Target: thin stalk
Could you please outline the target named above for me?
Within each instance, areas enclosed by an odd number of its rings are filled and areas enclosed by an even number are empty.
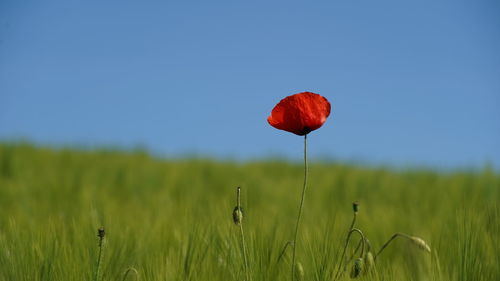
[[[357,252],[358,252],[361,247],[363,242],[361,238],[358,242],[357,246],[356,246],[354,251],[353,252],[353,253],[350,258],[347,259],[347,264],[348,264],[353,261],[355,257]]]
[[[248,265],[248,261],[246,249],[246,245],[245,241],[243,228],[242,224],[242,220],[239,224],[240,232],[241,236],[242,248],[244,261],[245,271],[247,281],[250,281],[249,269]],[[237,190],[237,207],[240,212],[241,212],[241,204],[240,187],[238,187]]]
[[[99,280],[100,272],[101,262],[103,255],[104,241],[105,231],[104,233],[104,228],[100,228],[99,230],[98,228],[99,245],[98,243],[99,251],[98,258],[97,262],[96,269],[94,277],[94,281],[98,281]]]
[[[293,254],[292,259],[291,276],[292,276],[291,280],[293,281],[295,276],[295,261],[296,257],[297,239],[300,222],[301,215],[305,197],[305,193],[307,188],[307,174],[308,170],[307,157],[307,135],[308,134],[304,135],[304,179],[302,192],[298,215],[295,228],[295,232],[293,242]]]
[[[360,239],[357,246],[356,247],[351,257],[348,259],[347,264],[349,264],[354,258],[359,249],[361,248],[363,241],[364,240]],[[371,250],[371,246],[369,241],[365,237],[364,242],[366,244],[366,248],[365,252],[369,252]]]
[[[361,239],[361,252],[359,258],[362,258],[364,254],[365,248],[365,237],[361,230],[360,230],[356,228],[352,228],[350,232],[349,230],[348,237],[348,242],[350,239],[350,235],[351,237],[352,233],[357,233],[360,235]],[[342,277],[343,272],[340,272],[338,276],[338,278]],[[346,265],[348,264],[347,262]]]
[[[359,234],[361,237],[362,246],[361,251],[360,258],[362,258],[365,251],[365,237],[361,230],[357,229],[358,228],[354,228],[350,231],[349,235],[350,235],[355,232]]]
[[[139,274],[137,270],[135,268],[131,267],[127,269],[124,274],[123,277],[122,281],[125,281],[130,273],[131,272],[133,272],[134,273],[136,277],[135,280],[138,280],[138,276]]]
[[[337,279],[339,274],[340,274],[342,264],[345,257],[346,252],[349,242],[350,237],[356,221],[357,213],[358,212],[354,212],[353,214],[353,218],[350,226],[348,232],[344,246],[341,257],[338,264],[337,270],[335,276],[333,280],[335,280]]]
[[[277,264],[279,262],[286,252],[286,251],[288,248],[293,242],[291,241],[287,241],[287,242],[284,247],[277,260]]]
[[[398,233],[400,232],[393,234],[391,238],[387,241],[375,255],[374,258],[375,261],[377,258],[382,252],[395,238],[400,237],[398,236],[404,237],[408,239],[412,239],[411,238],[409,235],[402,233]]]
[[[249,273],[248,262],[246,250],[245,244],[244,233],[243,228],[241,223],[240,226],[240,230],[242,242],[243,253],[244,257],[245,269],[247,280],[250,281]]]

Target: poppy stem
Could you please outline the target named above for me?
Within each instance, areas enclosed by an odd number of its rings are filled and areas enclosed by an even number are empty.
[[[336,281],[339,276],[341,272],[342,264],[344,262],[345,254],[346,256],[346,251],[348,246],[352,231],[354,228],[356,222],[357,212],[358,211],[354,211],[353,216],[353,218],[350,226],[348,232],[344,246],[342,253],[342,254],[339,261],[337,270],[335,276],[333,280]]]
[[[241,237],[242,248],[244,261],[245,273],[246,277],[246,281],[250,281],[249,269],[248,262],[247,254],[246,249],[246,245],[244,237],[244,233],[243,229],[242,222],[240,222],[239,225]],[[241,212],[241,197],[240,192],[241,194],[241,189],[239,186],[237,189],[237,207],[240,212]]]
[[[103,229],[102,227],[98,229],[99,245],[98,243],[99,251],[96,268],[94,278],[93,280],[95,281],[99,281],[100,279],[100,275],[101,261],[103,257],[104,240],[105,234],[104,227]]]
[[[247,256],[244,235],[244,233],[242,225],[240,223],[240,229],[242,244],[243,252],[245,267],[246,280],[249,281],[250,281],[249,269]]]
[[[303,206],[304,204],[305,194],[307,187],[307,175],[308,171],[307,154],[307,135],[308,134],[304,135],[304,179],[302,192],[298,215],[295,228],[295,232],[293,242],[293,246],[292,267],[291,273],[292,277],[292,281],[294,281],[295,273],[296,256],[297,240],[298,233],[302,211]]]

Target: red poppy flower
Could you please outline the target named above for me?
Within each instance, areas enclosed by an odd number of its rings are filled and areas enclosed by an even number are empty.
[[[318,129],[323,125],[330,113],[331,106],[328,100],[320,95],[310,92],[304,92],[289,96],[281,100],[273,109],[267,120],[270,125],[278,129],[287,131],[299,135],[305,135],[314,130]]]

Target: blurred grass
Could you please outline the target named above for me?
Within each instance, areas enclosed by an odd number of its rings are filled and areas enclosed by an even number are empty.
[[[0,280],[91,280],[97,256],[97,227],[104,226],[107,232],[102,271],[104,280],[121,280],[129,267],[137,268],[139,280],[242,280],[244,275],[237,227],[233,225],[231,215],[235,202],[235,186],[242,186],[242,204],[245,210],[244,226],[247,237],[252,280],[289,280],[290,251],[278,264],[277,259],[283,247],[292,237],[303,174],[302,165],[278,161],[235,163],[196,159],[174,160],[156,159],[143,152],[56,150],[21,144],[0,144]],[[404,240],[397,240],[377,259],[377,275],[364,277],[360,280],[499,280],[500,226],[500,175],[488,168],[478,171],[436,172],[428,170],[393,171],[382,168],[368,168],[351,165],[312,163],[298,248],[298,259],[304,266],[306,280],[330,280],[352,215],[351,202],[360,201],[360,209],[357,226],[363,230],[376,250],[395,232],[403,232],[421,237],[432,247],[432,254],[423,253]],[[126,280],[135,280],[135,274],[129,274]]]

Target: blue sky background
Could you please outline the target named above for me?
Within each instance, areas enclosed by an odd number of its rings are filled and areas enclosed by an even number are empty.
[[[313,157],[398,166],[426,165],[433,167],[482,167],[487,161],[500,168],[500,1],[347,1],[309,2],[241,1],[18,1],[0,0],[0,139],[9,140],[23,138],[42,144],[56,145],[133,147],[140,145],[162,155],[199,154],[224,158],[249,159],[277,156],[300,160],[302,141],[300,137],[270,127],[265,120],[274,106],[284,96],[307,90],[326,96],[332,102],[332,115],[324,126],[310,135],[310,152]]]

